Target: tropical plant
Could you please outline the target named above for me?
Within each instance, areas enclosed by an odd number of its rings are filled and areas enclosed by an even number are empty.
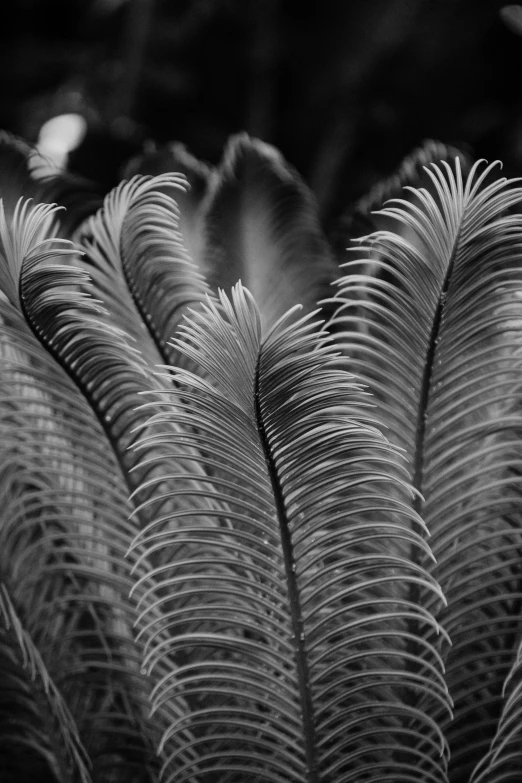
[[[431,142],[413,154],[397,174],[357,205],[340,228],[348,245],[352,228],[365,224],[369,233],[355,242],[342,272],[321,230],[310,191],[273,148],[242,135],[232,139],[219,168],[212,171],[177,145],[128,164],[131,178],[108,195],[98,211],[81,184],[62,176],[42,181],[30,174],[30,150],[7,136],[0,138],[0,508],[0,765],[5,781],[163,781],[194,783],[362,783],[366,781],[504,783],[522,779],[522,662],[521,331],[522,189],[482,162],[471,165],[459,152]],[[67,205],[69,215],[46,202],[55,199]]]

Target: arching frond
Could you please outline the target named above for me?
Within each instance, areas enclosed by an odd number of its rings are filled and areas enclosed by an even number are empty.
[[[360,258],[370,255],[380,272],[373,276],[349,273],[361,267],[357,259],[347,265],[347,276],[341,280],[334,326],[352,367],[376,398],[377,416],[393,442],[406,450],[415,486],[426,498],[414,504],[427,523],[437,564],[432,570],[447,597],[448,606],[439,617],[454,643],[447,655],[447,680],[455,705],[455,721],[444,724],[453,754],[451,780],[466,780],[481,753],[485,753],[494,735],[501,705],[501,687],[510,668],[520,624],[520,588],[519,566],[522,543],[519,439],[522,420],[520,416],[522,305],[520,290],[522,242],[522,216],[509,214],[509,208],[521,200],[522,190],[503,178],[492,179],[493,166],[475,165],[465,182],[457,159],[453,168],[446,163],[426,169],[432,189],[410,190],[409,200],[393,200],[381,213],[405,226],[412,239],[384,230],[361,240]]]
[[[403,236],[411,242],[415,243],[415,236],[404,223],[400,224],[382,210],[383,203],[395,199],[415,200],[409,188],[424,188],[434,196],[436,192],[433,183],[426,171],[426,167],[444,160],[451,164],[458,157],[463,174],[469,172],[471,163],[467,155],[454,147],[428,138],[407,156],[390,176],[376,183],[369,192],[356,201],[340,219],[338,227],[333,236],[333,243],[341,263],[351,259],[352,242],[357,243],[360,237],[376,231],[390,231]],[[381,276],[387,279],[387,271],[379,266],[378,248],[374,247],[366,259],[361,259],[359,272],[365,275]]]
[[[93,766],[93,778],[102,781],[141,781],[155,779],[155,750],[160,734],[183,710],[182,702],[165,705],[152,721],[148,717],[147,682],[141,671],[142,649],[134,638],[135,609],[128,596],[132,584],[125,552],[139,528],[128,499],[128,477],[121,470],[123,463],[107,438],[111,431],[99,418],[109,388],[126,396],[130,412],[140,399],[129,391],[143,372],[119,331],[110,332],[96,317],[98,306],[79,290],[87,278],[81,270],[53,263],[60,252],[73,253],[71,246],[45,236],[50,206],[19,205],[10,227],[0,209],[0,357],[2,368],[0,375],[0,576],[11,605],[16,609],[25,638],[33,640],[54,685],[67,704]],[[16,667],[20,636],[2,638],[2,653],[14,662],[4,678],[0,677],[0,714],[7,693],[7,709],[20,708],[22,725],[29,713],[39,715],[37,694]],[[36,747],[37,755],[54,765],[53,737],[46,733]],[[99,404],[97,417],[86,401]],[[173,660],[166,671],[175,671]]]
[[[179,211],[179,230],[185,247],[189,257],[199,270],[203,272],[204,232],[204,219],[202,206],[214,171],[209,165],[193,156],[182,143],[175,142],[145,152],[130,161],[125,172],[125,177],[130,178],[136,175],[155,176],[170,172],[181,174],[187,179],[188,189],[176,191],[176,201]]]
[[[0,286],[14,308],[19,311],[35,335],[90,402],[119,460],[124,464],[130,429],[135,421],[134,407],[149,375],[146,364],[121,331],[106,322],[99,304],[83,291],[90,284],[88,275],[76,266],[53,263],[64,258],[76,258],[77,252],[70,242],[56,239],[48,233],[54,208],[46,205],[31,206],[30,202],[19,202],[13,217],[12,225],[8,226],[0,204],[0,236],[4,256],[0,274]]]
[[[160,362],[175,362],[178,358],[169,345],[188,305],[194,306],[205,294],[208,287],[185,251],[178,225],[179,211],[171,193],[184,192],[185,180],[180,175],[166,174],[154,178],[137,176],[127,183],[123,183],[106,197],[103,208],[82,226],[77,237],[80,248],[84,250],[89,261],[88,270],[95,284],[96,295],[103,301],[110,313],[114,323],[134,338],[151,365]]]
[[[205,224],[205,274],[214,291],[221,288],[227,291],[240,279],[252,292],[260,308],[263,328],[270,328],[292,305],[301,304],[307,313],[317,310],[317,301],[328,295],[331,283],[337,278],[338,271],[320,227],[316,205],[311,191],[275,148],[245,135],[240,135],[230,140],[221,166],[213,178],[204,212]]]
[[[410,488],[401,477],[396,453],[375,427],[361,391],[345,371],[334,368],[338,357],[323,333],[306,317],[291,324],[291,311],[262,340],[260,314],[246,289],[235,287],[230,301],[221,293],[219,305],[211,301],[184,326],[176,345],[204,370],[205,378],[179,369],[175,377],[183,392],[169,409],[166,393],[147,405],[152,415],[144,445],[154,438],[178,456],[204,439],[203,463],[215,471],[211,481],[199,481],[198,491],[168,485],[172,498],[189,493],[222,503],[221,526],[210,524],[192,507],[152,521],[137,539],[133,550],[142,558],[152,559],[157,548],[168,553],[167,564],[138,581],[146,652],[145,665],[157,682],[152,694],[153,707],[184,697],[191,713],[173,723],[164,736],[179,745],[167,762],[167,781],[191,781],[197,764],[182,761],[179,732],[189,726],[195,737],[192,744],[202,779],[288,783],[367,780],[445,781],[445,741],[432,715],[450,707],[435,645],[440,629],[425,607],[408,599],[413,585],[433,597],[434,608],[443,600],[437,583],[410,556],[410,550],[430,556],[420,519],[410,507]],[[160,679],[155,670],[168,655],[186,659],[172,675]],[[171,420],[185,428],[176,435],[169,426]]]

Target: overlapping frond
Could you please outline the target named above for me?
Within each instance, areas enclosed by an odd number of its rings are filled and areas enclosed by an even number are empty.
[[[239,279],[251,290],[260,309],[263,328],[269,328],[291,307],[301,303],[307,313],[316,311],[318,300],[326,297],[330,291],[330,285],[338,275],[338,267],[331,254],[321,229],[313,195],[295,170],[290,167],[274,147],[244,135],[231,138],[221,166],[214,175],[204,212],[205,228],[205,274],[214,291],[221,288],[228,292]]]
[[[137,539],[134,549],[143,558],[152,559],[157,548],[169,553],[168,564],[139,579],[146,667],[158,681],[151,696],[154,708],[183,696],[191,713],[172,724],[164,738],[177,740],[179,749],[168,758],[166,781],[191,781],[196,765],[182,761],[179,732],[189,725],[202,778],[231,782],[244,780],[301,783],[398,780],[445,781],[446,743],[432,715],[450,708],[435,643],[441,630],[425,607],[409,599],[413,585],[433,596],[434,608],[443,600],[437,583],[410,556],[410,550],[430,556],[421,520],[411,508],[409,486],[401,476],[396,453],[376,428],[364,404],[364,396],[349,374],[336,368],[337,354],[328,343],[328,336],[305,317],[293,323],[291,311],[262,340],[260,313],[246,289],[236,286],[231,301],[221,293],[219,305],[211,301],[183,327],[177,346],[204,370],[204,377],[179,369],[175,377],[183,392],[168,411],[167,394],[148,404],[152,415],[144,445],[153,439],[168,445],[171,453],[182,457],[186,449],[205,444],[201,459],[213,475],[196,490],[169,484],[171,498],[191,493],[221,502],[221,525],[210,524],[194,507],[152,521]],[[181,663],[176,673],[159,680],[155,669],[170,654]],[[176,434],[168,426],[172,419],[185,430]]]
[[[180,174],[164,174],[154,178],[136,176],[129,182],[124,182],[106,197],[103,208],[80,228],[76,239],[80,248],[85,251],[88,262],[87,268],[94,282],[96,294],[104,302],[114,323],[134,338],[150,364],[174,362],[179,359],[169,344],[175,333],[187,307],[195,305],[206,293],[207,287],[201,275],[186,253],[179,229],[179,210],[171,194],[184,192],[186,182]]]
[[[380,230],[388,230],[394,233],[405,234],[410,241],[415,241],[415,235],[410,232],[405,224],[400,224],[381,209],[387,201],[397,198],[411,200],[412,196],[409,188],[425,188],[434,195],[435,191],[433,184],[425,169],[433,163],[438,164],[444,160],[451,164],[457,157],[460,162],[461,170],[465,173],[469,172],[471,165],[469,158],[464,152],[454,147],[431,139],[427,139],[403,159],[398,168],[388,177],[378,182],[364,195],[354,203],[340,219],[338,227],[333,236],[333,242],[340,260],[348,260],[351,242],[357,242],[359,237]],[[361,262],[361,273],[386,276],[386,272],[373,264],[373,259],[379,256],[376,247],[372,254]]]
[[[127,390],[143,372],[137,360],[134,368],[122,335],[115,330],[111,335],[96,318],[98,306],[81,291],[87,276],[80,270],[56,263],[59,252],[70,254],[74,249],[47,236],[51,206],[18,206],[11,226],[0,209],[0,357],[2,368],[0,376],[0,574],[11,607],[15,607],[25,639],[33,640],[51,679],[48,691],[56,703],[59,694],[67,704],[93,767],[93,778],[102,781],[142,781],[155,779],[155,749],[162,731],[181,713],[182,703],[164,705],[153,721],[149,721],[146,679],[141,671],[142,650],[134,637],[135,610],[129,595],[132,584],[125,552],[139,528],[136,520],[128,521],[133,508],[128,499],[128,477],[121,472],[122,462],[107,436],[112,432],[99,418],[108,388],[125,396],[130,411],[140,401]],[[19,711],[10,717],[32,738],[32,749],[54,769],[59,752],[53,744],[54,732],[45,732],[39,724],[41,691],[19,665],[20,637],[3,635],[1,652],[11,664],[0,672],[0,712],[4,718],[13,708]],[[87,400],[101,403],[95,415]],[[176,669],[173,660],[166,671]]]
[[[69,241],[55,239],[49,232],[54,207],[41,204],[32,207],[30,202],[20,201],[16,208],[11,225],[7,225],[0,207],[0,231],[4,258],[0,280],[2,289],[15,309],[19,309],[32,331],[91,404],[124,469],[130,430],[136,421],[134,410],[138,397],[149,376],[146,363],[121,330],[106,322],[101,306],[84,289],[91,283],[88,275],[81,269],[70,264],[70,260],[77,257],[77,251]],[[69,264],[59,263],[64,257]]]
[[[445,162],[427,169],[432,189],[411,190],[408,200],[393,200],[381,213],[405,226],[412,240],[389,231],[377,232],[362,240],[359,259],[347,264],[347,276],[341,280],[335,326],[353,370],[366,382],[376,401],[376,414],[392,441],[406,450],[415,486],[425,497],[414,504],[426,520],[437,565],[431,568],[446,595],[448,606],[439,617],[454,644],[446,654],[446,679],[455,703],[455,720],[444,725],[452,749],[451,780],[466,781],[479,756],[488,750],[500,714],[502,685],[511,667],[520,625],[520,555],[522,548],[520,457],[519,453],[522,316],[521,282],[522,218],[508,210],[522,198],[522,190],[513,182],[491,177],[494,166],[475,165],[465,182],[457,159],[454,169]],[[350,274],[365,256],[372,256],[377,275]]]
[[[360,198],[356,203],[353,209],[354,213],[369,218],[375,210],[381,210],[383,204],[391,199],[405,196],[403,189],[409,187],[431,186],[430,179],[425,169],[433,163],[438,164],[444,160],[450,163],[458,158],[462,169],[466,170],[469,166],[467,156],[462,152],[451,145],[447,145],[431,139],[427,139],[421,145],[406,156],[398,168],[387,178],[375,184],[369,193]],[[379,220],[379,214],[374,217]]]
[[[125,177],[130,178],[136,175],[156,176],[169,172],[181,173],[187,180],[188,188],[176,191],[176,201],[179,211],[179,230],[185,247],[189,257],[199,270],[203,271],[204,235],[204,223],[203,206],[213,171],[209,165],[193,156],[182,143],[174,142],[145,152],[130,161],[125,171]]]
[[[37,194],[38,187],[31,175],[29,164],[31,149],[27,143],[13,135],[4,131],[0,131],[0,197],[4,205],[4,210],[10,217],[13,213],[16,205],[21,197],[28,198],[33,197]]]

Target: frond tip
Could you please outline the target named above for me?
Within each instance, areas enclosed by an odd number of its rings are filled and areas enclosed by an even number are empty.
[[[412,584],[442,602],[439,585],[409,555],[412,550],[430,554],[421,520],[410,508],[410,487],[401,475],[395,451],[380,433],[366,407],[366,397],[348,373],[337,368],[337,356],[326,334],[307,316],[296,322],[281,317],[263,341],[259,313],[250,293],[237,284],[230,300],[221,292],[219,303],[211,300],[183,326],[176,346],[205,371],[205,378],[180,370],[175,374],[182,393],[169,405],[167,392],[149,404],[153,411],[143,446],[156,439],[178,456],[201,443],[207,479],[195,474],[193,488],[171,482],[172,513],[153,520],[135,540],[140,562],[160,548],[170,556],[141,580],[141,631],[146,643],[145,665],[152,673],[165,658],[179,661],[177,672],[158,681],[152,695],[154,707],[183,695],[191,711],[165,733],[171,741],[187,725],[193,730],[197,762],[180,764],[181,742],[167,762],[168,780],[189,781],[195,773],[221,773],[227,781],[252,780],[295,782],[381,780],[391,764],[405,781],[443,780],[446,748],[432,713],[450,706],[435,645],[440,629],[430,613],[409,599]],[[209,513],[180,506],[188,491],[209,501]],[[164,477],[157,477],[158,491],[164,491]],[[166,427],[173,419],[181,430]]]
[[[373,275],[360,274],[361,260],[346,265],[348,274],[339,282],[338,306],[333,325],[353,369],[367,385],[374,398],[377,415],[392,442],[404,449],[411,467],[413,483],[419,493],[415,506],[428,526],[436,564],[425,564],[444,590],[449,606],[437,616],[453,641],[445,655],[446,681],[455,704],[455,718],[442,724],[451,750],[450,780],[468,780],[480,756],[491,760],[490,749],[503,708],[501,691],[513,660],[520,631],[520,554],[522,550],[520,448],[522,425],[520,394],[522,386],[522,300],[521,296],[522,214],[511,210],[522,202],[521,182],[495,176],[498,164],[475,163],[466,179],[457,158],[453,167],[444,161],[425,170],[432,187],[408,190],[407,198],[393,199],[380,213],[399,229],[374,232],[360,241],[361,256],[373,258]]]

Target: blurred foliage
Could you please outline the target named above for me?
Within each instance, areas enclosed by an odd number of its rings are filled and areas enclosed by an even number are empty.
[[[88,118],[90,133],[69,164],[79,173],[98,181],[104,192],[118,181],[124,164],[148,139],[183,142],[195,156],[216,164],[228,135],[241,130],[276,145],[312,186],[326,224],[336,219],[348,204],[396,167],[405,154],[428,137],[472,151],[474,156],[503,159],[508,175],[522,174],[522,99],[512,84],[522,65],[522,43],[501,0],[311,0],[306,4],[292,0],[30,0],[16,0],[0,25],[0,42],[3,60],[0,70],[0,126],[34,142],[42,123],[58,112],[80,111]]]

